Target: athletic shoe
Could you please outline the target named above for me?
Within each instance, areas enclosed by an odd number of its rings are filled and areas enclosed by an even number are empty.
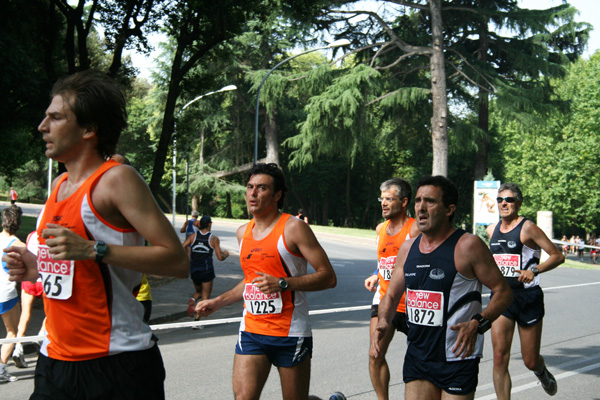
[[[195,305],[195,300],[194,298],[190,298],[188,301],[188,305],[187,312],[190,318],[194,317],[195,313],[195,309],[194,311]]]
[[[336,391],[330,396],[329,400],[346,400],[346,398],[344,394],[340,392]]]
[[[540,381],[543,389],[548,395],[553,396],[557,393],[557,383],[555,377],[550,373],[546,367],[545,368],[541,375],[536,375]]]
[[[23,348],[21,343],[18,343],[16,346],[12,356],[13,360],[14,361],[17,368],[28,368],[28,365],[25,359]]]
[[[5,370],[4,372],[0,374],[0,384],[5,383],[17,381],[19,379],[16,377],[11,375]]]

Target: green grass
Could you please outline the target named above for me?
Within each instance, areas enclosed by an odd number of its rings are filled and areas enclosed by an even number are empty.
[[[312,230],[316,232],[329,233],[350,236],[366,238],[370,238],[374,239],[376,235],[375,230],[363,229],[350,228],[338,227],[325,226],[315,225],[311,225]]]
[[[600,269],[600,265],[598,265],[590,264],[572,260],[565,260],[564,264],[560,265],[560,267],[562,267],[573,268],[578,269],[597,270]]]
[[[375,238],[375,230],[364,229],[348,228],[340,227],[324,226],[311,224],[310,227],[314,232],[329,233],[350,236],[366,238]],[[226,221],[232,223],[238,223],[241,225],[246,223],[249,221],[246,219],[229,219],[216,217],[212,217],[213,220],[218,221]]]

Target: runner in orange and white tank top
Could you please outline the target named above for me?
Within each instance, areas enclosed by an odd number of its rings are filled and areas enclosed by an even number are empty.
[[[386,293],[396,260],[397,253],[402,243],[411,238],[411,231],[415,218],[409,218],[400,231],[392,236],[388,235],[387,230],[390,220],[385,221],[378,233],[376,241],[377,245],[378,267],[377,271],[378,279],[378,289],[373,299],[373,304],[379,304],[381,299]],[[405,313],[405,302],[403,295],[396,312]]]
[[[90,201],[91,191],[100,177],[109,169],[119,164],[114,161],[107,161],[99,168],[69,197],[61,201],[57,200],[58,188],[68,179],[68,172],[61,177],[38,219],[37,230],[39,245],[37,252],[38,268],[44,286],[44,307],[47,318],[46,329],[48,333],[40,349],[41,353],[50,358],[67,361],[82,361],[127,351],[145,350],[153,346],[151,329],[142,320],[143,308],[133,295],[134,289],[141,284],[142,274],[131,270],[116,269],[109,264],[98,263],[94,260],[55,260],[48,251],[41,231],[51,222],[68,228],[73,232],[90,240],[100,240],[112,244],[135,246],[144,246],[144,240],[139,233],[132,229],[118,229],[100,217]]]
[[[291,214],[282,214],[278,222],[268,236],[260,240],[253,239],[252,230],[255,225],[254,219],[246,227],[240,247],[240,259],[245,278],[244,301],[244,308],[243,319],[239,330],[265,335],[285,337],[306,337],[311,336],[311,328],[308,313],[308,304],[305,293],[301,291],[286,291],[267,294],[261,292],[253,281],[258,276],[257,271],[279,277],[289,277],[306,275],[307,269],[306,259],[300,255],[290,252],[286,246],[284,232],[285,225]]]
[[[307,399],[309,394],[310,370],[313,341],[308,313],[308,305],[305,292],[322,290],[335,287],[337,283],[336,275],[326,254],[307,223],[280,212],[287,189],[282,171],[274,164],[258,163],[247,173],[246,204],[254,218],[236,231],[240,249],[240,261],[245,277],[232,289],[215,298],[199,302],[195,309],[202,316],[208,316],[222,307],[240,301],[244,301],[244,310],[235,352],[233,372],[234,398],[259,398],[272,366],[278,367],[283,393],[293,393],[297,399]],[[314,272],[307,272],[308,262],[314,268]]]
[[[399,249],[403,242],[415,236],[419,233],[415,220],[407,215],[407,209],[412,193],[411,185],[405,180],[400,178],[392,178],[382,183],[380,187],[381,193],[379,199],[382,209],[382,217],[386,220],[377,226],[376,230],[377,256],[378,262],[376,272],[365,280],[365,288],[374,292],[371,314],[370,330],[371,344],[378,320],[378,307],[388,288],[392,275]],[[390,371],[385,357],[387,349],[393,337],[395,331],[390,329],[381,342],[381,350],[375,358],[371,345],[369,353],[369,370],[372,383],[378,399],[389,399],[389,391]],[[405,334],[408,330],[406,320],[404,296],[397,306],[397,311],[393,321],[394,327]]]
[[[36,364],[32,398],[105,398],[163,400],[165,374],[163,361],[150,329],[142,320],[142,307],[132,294],[140,284],[143,273],[185,278],[189,270],[189,260],[175,232],[154,199],[146,183],[133,167],[106,160],[113,156],[121,133],[127,124],[125,95],[114,81],[99,71],[87,70],[59,79],[52,88],[51,101],[38,128],[45,145],[45,156],[63,163],[67,172],[54,180],[52,193],[38,219],[37,240],[30,240],[27,248],[9,246],[2,258],[8,267],[11,280],[34,282],[40,275],[43,283],[47,333]],[[151,245],[145,247],[144,238]]]

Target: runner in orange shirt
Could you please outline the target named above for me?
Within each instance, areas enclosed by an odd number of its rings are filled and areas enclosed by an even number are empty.
[[[252,399],[259,398],[272,366],[276,366],[280,375],[283,399],[307,399],[309,391],[312,336],[308,312],[308,305],[305,292],[322,290],[335,287],[337,282],[335,273],[327,256],[308,224],[280,211],[287,189],[282,171],[274,164],[257,164],[249,171],[246,192],[246,204],[254,218],[238,229],[237,235],[240,246],[240,259],[245,278],[232,289],[215,298],[199,302],[195,307],[201,316],[206,316],[223,307],[238,301],[244,301],[244,308],[233,368],[233,387],[235,398]],[[307,263],[311,264],[316,272],[307,273]]]
[[[387,291],[398,251],[402,243],[406,240],[416,236],[420,233],[414,218],[407,216],[407,210],[412,194],[411,186],[406,180],[399,178],[392,178],[382,183],[380,187],[381,194],[379,199],[382,209],[382,216],[385,220],[376,227],[377,238],[378,262],[377,272],[365,280],[365,287],[375,293],[371,310],[370,335],[370,342],[373,343],[373,337],[377,323],[378,307],[381,299]],[[389,396],[390,371],[385,356],[390,343],[395,333],[394,329],[389,329],[380,342],[381,350],[375,355],[371,344],[369,354],[369,372],[373,386],[378,398],[387,400]],[[395,329],[407,334],[404,296],[401,297],[393,322]]]
[[[26,248],[10,247],[2,259],[8,264],[12,280],[35,280],[42,274],[47,335],[42,345],[37,363],[32,398],[79,398],[164,399],[164,369],[162,359],[151,330],[142,320],[143,308],[134,296],[144,273],[184,278],[188,275],[189,261],[173,228],[157,205],[142,177],[131,167],[109,159],[114,153],[121,131],[126,127],[126,102],[121,90],[105,75],[95,71],[84,71],[59,80],[52,89],[51,102],[38,128],[46,145],[46,156],[63,163],[68,171],[55,179],[52,193],[38,219],[37,240]],[[144,246],[145,238],[152,246]]]

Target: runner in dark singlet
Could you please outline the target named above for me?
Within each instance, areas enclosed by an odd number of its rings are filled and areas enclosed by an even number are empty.
[[[511,182],[500,185],[497,199],[501,221],[488,227],[487,231],[490,238],[490,247],[498,266],[514,293],[514,301],[504,313],[492,325],[492,341],[494,349],[494,360],[493,375],[496,394],[499,400],[509,399],[512,385],[508,368],[513,335],[516,323],[518,327],[523,360],[527,368],[533,371],[541,382],[544,390],[551,396],[557,393],[557,382],[546,367],[544,360],[540,353],[540,348],[544,311],[543,293],[539,285],[540,279],[539,274],[555,268],[564,262],[564,257],[560,250],[550,241],[543,231],[531,221],[518,215],[523,199],[520,188]],[[547,252],[550,258],[540,263],[540,248]]]
[[[483,344],[483,334],[513,299],[508,285],[496,267],[492,256],[483,241],[476,236],[454,228],[452,222],[458,198],[456,187],[443,176],[424,177],[418,184],[415,205],[416,222],[422,234],[406,242],[401,246],[388,290],[379,307],[378,335],[374,338],[373,346],[377,352],[380,347],[379,343],[389,328],[397,305],[406,288],[406,310],[408,326],[408,346],[404,362],[405,400],[450,398],[457,399],[473,399],[477,382],[478,364]],[[481,304],[481,287],[482,283],[497,293],[483,312]]]

